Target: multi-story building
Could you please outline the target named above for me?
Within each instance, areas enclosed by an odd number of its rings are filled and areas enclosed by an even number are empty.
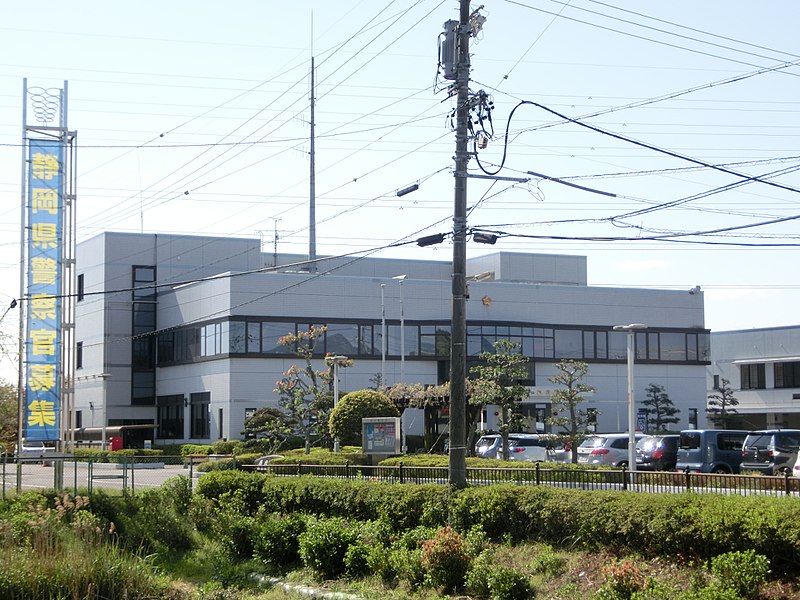
[[[325,258],[309,266],[306,256],[262,254],[259,240],[176,235],[104,233],[78,245],[76,420],[78,426],[154,424],[154,432],[140,432],[141,439],[207,442],[222,438],[239,438],[246,416],[259,407],[278,405],[275,382],[298,359],[277,341],[281,336],[316,325],[327,325],[326,336],[317,347],[321,361],[326,352],[353,358],[354,365],[340,370],[341,392],[375,386],[375,381],[437,384],[449,379],[449,345],[452,302],[451,262],[379,258]],[[649,329],[636,332],[635,390],[638,404],[650,382],[662,385],[680,411],[678,427],[705,426],[706,372],[709,361],[709,331],[705,329],[702,292],[588,286],[586,257],[499,252],[468,259],[467,354],[471,364],[498,339],[514,340],[530,359],[528,384],[532,393],[523,406],[531,430],[541,429],[550,412],[554,364],[565,357],[589,362],[587,382],[596,388],[585,405],[597,411],[597,431],[627,430],[627,334],[613,326],[643,322]],[[422,412],[412,410],[403,418],[409,434],[422,432]],[[491,407],[484,413],[483,426],[492,429],[498,420]]]
[[[724,378],[738,403],[727,425],[743,429],[784,428],[800,428],[800,326],[779,327],[713,332],[712,337],[712,360],[709,370],[709,394],[717,394]]]

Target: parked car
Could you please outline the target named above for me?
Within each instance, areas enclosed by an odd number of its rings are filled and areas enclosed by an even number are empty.
[[[16,455],[21,458],[37,458],[45,456],[46,454],[55,452],[56,447],[43,441],[31,440],[27,440],[23,439],[21,445],[18,445],[16,451]]]
[[[679,434],[664,434],[666,435],[645,436],[637,443],[636,452],[636,466],[637,470],[665,471],[670,471],[674,469],[677,461],[679,438]]]
[[[514,461],[547,462],[555,460],[559,449],[548,436],[537,434],[509,433],[509,459]],[[481,437],[476,444],[475,450],[477,457],[502,459],[502,439],[500,434],[489,434]]]
[[[768,475],[775,475],[781,473],[791,473],[797,457],[800,446],[800,429],[774,429],[753,431],[749,433],[743,444],[741,468],[742,471],[756,471]]]
[[[680,436],[676,470],[681,471],[687,470],[695,472],[714,473],[739,473],[742,459],[742,446],[749,432],[742,430],[682,430]]]
[[[629,465],[629,453],[628,449],[629,433],[610,433],[608,434],[595,434],[588,437],[579,445],[577,451],[579,464],[610,465],[619,467]],[[645,435],[637,432],[635,438],[637,442]]]

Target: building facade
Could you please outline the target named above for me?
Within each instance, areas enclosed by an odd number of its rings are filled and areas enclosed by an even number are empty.
[[[76,425],[82,427],[153,424],[153,433],[139,433],[161,443],[240,438],[245,418],[259,407],[278,405],[275,382],[298,359],[277,341],[281,336],[321,324],[328,328],[317,349],[321,369],[326,352],[353,358],[354,365],[339,371],[341,393],[375,386],[375,382],[437,384],[449,379],[450,323],[452,306],[450,261],[327,257],[310,266],[304,256],[261,253],[259,240],[154,234],[104,233],[78,245]],[[589,362],[588,383],[596,388],[585,404],[597,412],[597,431],[627,430],[627,333],[613,330],[615,325],[644,322],[649,328],[635,333],[635,395],[639,404],[649,383],[662,385],[679,411],[677,429],[705,425],[706,375],[709,362],[709,331],[705,329],[702,292],[588,286],[586,257],[498,252],[468,260],[467,353],[471,364],[498,339],[514,340],[530,359],[528,382],[532,393],[522,406],[531,431],[546,429],[555,363],[566,357]],[[410,410],[403,418],[409,435],[422,432],[422,411]],[[481,419],[483,428],[494,428],[498,416],[490,406]]]
[[[733,407],[736,411],[729,420],[729,425],[739,429],[800,428],[800,326],[779,327],[716,332],[712,333],[712,360],[709,370],[709,394],[716,394],[725,379],[739,404]]]

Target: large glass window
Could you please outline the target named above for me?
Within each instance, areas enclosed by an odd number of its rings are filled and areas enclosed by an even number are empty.
[[[686,361],[686,334],[681,332],[662,332],[660,335],[661,360],[668,361]]]
[[[557,329],[555,332],[555,358],[562,359],[562,358],[571,359],[582,359],[584,355],[582,343],[583,338],[582,331],[578,330],[571,330]]]
[[[757,363],[755,364],[746,364],[740,365],[741,389],[763,389],[766,387],[765,380],[765,364],[761,363]]]
[[[211,396],[210,391],[190,394],[190,437],[194,439],[206,439],[210,437],[210,406]]]
[[[608,334],[608,358],[614,360],[627,360],[627,332],[621,331],[610,331]]]
[[[293,332],[294,325],[291,323],[269,322],[262,322],[262,352],[266,354],[282,354],[288,351],[286,347],[279,344],[279,339]]]
[[[358,326],[354,324],[330,324],[327,329],[326,336],[326,353],[349,356],[354,356],[358,354],[359,342],[359,333]]]
[[[246,351],[249,353],[260,353],[261,349],[261,322],[247,322],[247,330]]]
[[[239,321],[231,321],[229,324],[229,353],[244,353],[246,350],[246,323]]]
[[[140,371],[132,371],[132,392],[131,405],[153,405],[155,402],[154,394],[155,386],[155,374],[154,370]]]
[[[800,387],[800,362],[787,362],[781,363],[779,362],[774,364],[775,386],[777,388],[796,388]]]
[[[157,434],[159,439],[181,439],[184,435],[183,431],[184,425],[183,415],[184,403],[184,399],[183,395],[169,395],[167,396],[159,396],[157,400],[157,416],[158,432]]]

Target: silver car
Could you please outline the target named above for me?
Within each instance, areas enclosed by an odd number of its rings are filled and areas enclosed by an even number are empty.
[[[558,451],[552,440],[545,436],[537,434],[509,433],[509,459],[513,461],[542,462],[550,462],[554,461]],[[476,444],[475,451],[477,456],[487,458],[502,459],[502,439],[500,434],[483,435]]]
[[[627,466],[629,462],[629,451],[628,447],[629,433],[610,433],[608,434],[597,434],[587,437],[580,445],[577,450],[579,464],[622,466]],[[637,432],[635,438],[637,442],[645,435]]]

